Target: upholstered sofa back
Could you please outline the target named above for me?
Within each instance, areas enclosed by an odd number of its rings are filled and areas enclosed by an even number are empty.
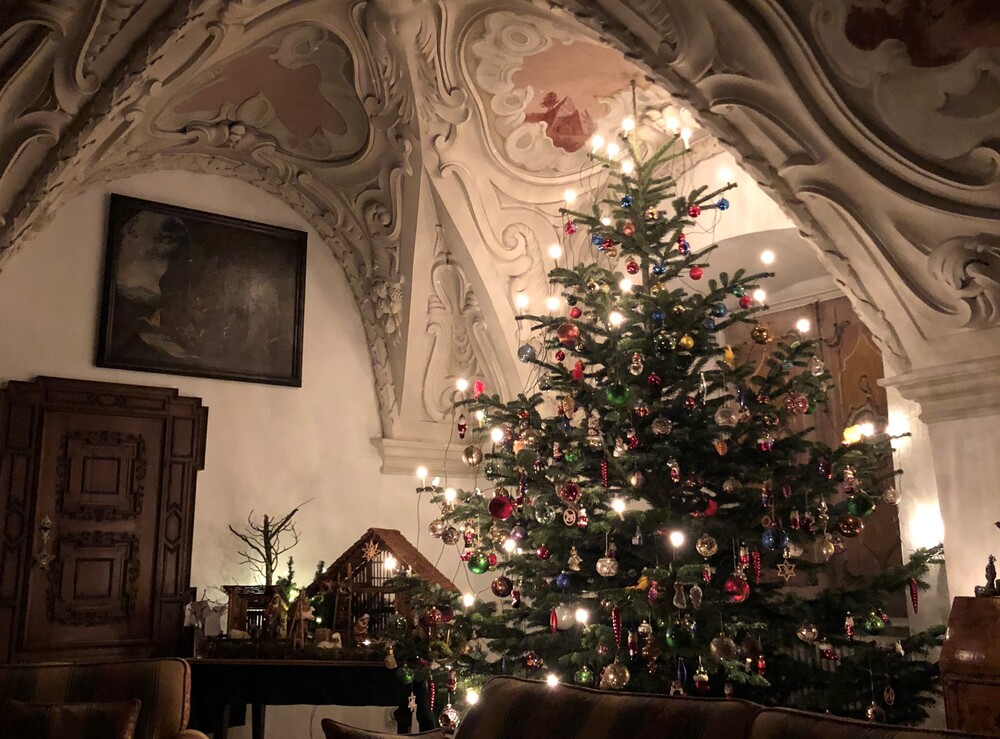
[[[179,658],[78,664],[0,665],[0,701],[9,698],[33,704],[100,703],[134,699],[142,701],[134,739],[175,739],[187,725],[190,687],[190,667]]]
[[[900,728],[783,709],[768,709],[742,700],[613,693],[563,685],[552,687],[542,682],[510,677],[499,677],[491,680],[484,688],[478,701],[459,726],[455,739],[670,739],[899,739],[970,738],[975,735],[939,730]]]

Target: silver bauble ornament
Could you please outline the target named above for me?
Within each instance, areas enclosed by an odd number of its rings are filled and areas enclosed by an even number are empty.
[[[623,690],[628,684],[631,678],[629,669],[616,660],[616,661],[604,668],[601,674],[600,683],[600,688],[606,690]]]
[[[737,646],[733,639],[724,634],[720,634],[710,642],[710,651],[713,657],[720,660],[733,660],[737,655]]]
[[[428,531],[431,536],[437,538],[441,537],[446,528],[446,525],[444,521],[440,519],[435,519],[428,524]]]
[[[481,448],[471,445],[464,449],[462,457],[464,463],[469,466],[477,466],[483,461],[483,454]]]
[[[603,577],[613,577],[618,573],[619,565],[616,559],[609,557],[602,557],[597,560],[596,567],[597,573]]]

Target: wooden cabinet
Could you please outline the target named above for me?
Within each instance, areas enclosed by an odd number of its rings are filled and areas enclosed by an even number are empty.
[[[940,660],[948,728],[1000,737],[1000,597],[958,597],[954,600],[949,620],[947,634]]]
[[[203,468],[207,410],[198,398],[180,397],[178,390],[41,377],[32,383],[10,382],[0,398],[0,661],[74,660],[102,656],[140,657],[177,654],[189,581],[196,473]]]

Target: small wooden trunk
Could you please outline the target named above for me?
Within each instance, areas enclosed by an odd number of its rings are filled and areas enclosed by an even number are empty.
[[[948,728],[1000,737],[1000,597],[956,597],[953,602],[947,633],[939,663],[942,677]]]

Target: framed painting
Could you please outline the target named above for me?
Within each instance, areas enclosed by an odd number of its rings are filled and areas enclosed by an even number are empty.
[[[98,335],[97,366],[301,387],[307,233],[114,194],[110,197],[101,315]]]

